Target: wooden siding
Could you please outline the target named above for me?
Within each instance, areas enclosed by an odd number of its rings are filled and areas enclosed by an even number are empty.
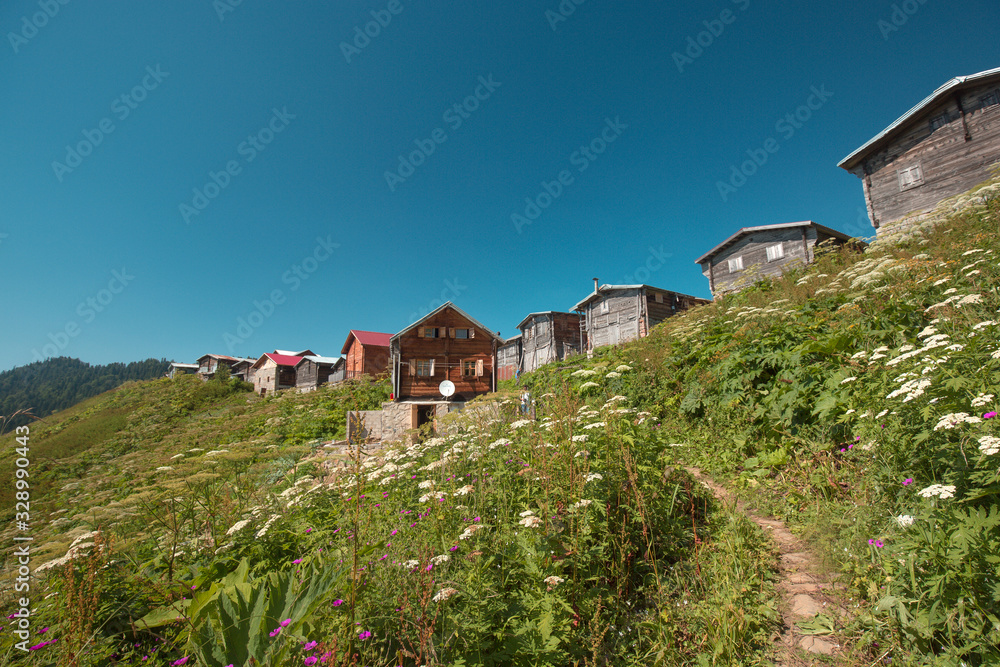
[[[807,264],[813,260],[813,248],[818,240],[816,227],[790,227],[754,232],[740,239],[732,246],[721,251],[702,263],[703,274],[708,278],[713,295],[737,291],[764,277],[777,277],[793,266]],[[767,262],[767,247],[782,243],[784,259]],[[743,270],[730,273],[728,266],[729,259],[743,257]]]
[[[333,369],[333,365],[327,363],[321,364],[305,358],[295,369],[295,384],[298,389],[314,389],[330,380]]]
[[[495,369],[495,351],[494,340],[488,332],[477,327],[449,307],[422,321],[419,326],[394,339],[397,355],[394,366],[394,386],[398,387],[397,401],[412,398],[440,398],[439,384],[446,379],[452,381],[457,389],[452,400],[461,401],[492,391]],[[418,376],[412,368],[419,360],[434,361],[434,372],[432,376]],[[473,361],[481,371],[481,375],[462,375],[462,361]],[[447,335],[436,338],[419,337],[419,333],[426,328],[447,330]],[[451,338],[451,331],[458,328],[475,330],[474,337],[467,339]]]
[[[961,193],[991,177],[991,170],[1000,160],[1000,104],[982,108],[981,97],[999,90],[1000,84],[994,83],[963,91],[926,110],[910,122],[907,130],[894,139],[890,144],[866,157],[852,172],[862,179],[871,219],[877,229],[911,213],[929,210],[942,200]],[[901,189],[899,171],[919,164],[923,183]],[[946,115],[949,122],[932,130],[931,121]]]
[[[645,314],[639,288],[632,288],[605,293],[585,306],[584,315],[586,326],[588,350],[608,345],[614,345],[639,338],[644,328],[648,328],[644,322]],[[607,304],[606,310],[603,304]]]
[[[351,342],[345,357],[345,377],[349,379],[356,378],[366,374],[375,377],[388,373],[390,353],[388,347],[375,346],[371,345],[367,346],[360,343],[357,338],[352,335]]]
[[[531,372],[548,363],[564,359],[581,351],[580,340],[580,315],[573,313],[542,313],[533,317],[521,327],[522,337],[522,356],[521,371]]]
[[[516,338],[498,347],[497,355],[498,375],[498,380],[507,380],[514,379],[517,373],[521,368],[521,362],[522,338]]]

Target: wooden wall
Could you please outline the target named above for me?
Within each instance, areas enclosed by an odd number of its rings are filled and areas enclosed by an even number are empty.
[[[813,258],[813,248],[817,241],[817,231],[815,227],[792,227],[756,232],[743,237],[732,246],[723,250],[702,263],[703,273],[709,280],[714,295],[739,290],[764,277],[777,277],[792,266],[810,263]],[[766,248],[779,243],[783,243],[784,259],[767,262]],[[743,270],[730,273],[728,267],[728,259],[743,256]]]
[[[521,338],[515,338],[499,346],[497,353],[498,380],[507,380],[514,379],[516,373],[521,367],[521,353],[522,345]]]
[[[531,372],[544,365],[567,357],[580,352],[580,316],[575,313],[542,313],[533,317],[521,327],[522,335],[522,360],[521,369],[525,372]]]
[[[363,345],[352,335],[351,342],[345,357],[345,377],[351,379],[367,374],[375,378],[388,372],[390,353],[389,348],[371,345],[367,346]]]
[[[929,108],[909,123],[908,129],[886,147],[869,155],[852,172],[862,178],[873,224],[879,228],[914,212],[929,210],[942,200],[961,193],[991,177],[991,170],[1000,160],[1000,104],[984,108],[979,98],[999,89],[1000,84],[995,83],[971,89]],[[901,189],[898,171],[919,164],[924,184]],[[949,117],[947,124],[932,131],[930,121],[945,114]]]
[[[607,345],[614,345],[641,337],[642,327],[640,323],[646,316],[640,296],[640,289],[634,288],[606,293],[588,304],[584,312],[586,320],[587,341],[588,349],[593,349]],[[602,308],[602,303],[608,303],[607,312]]]
[[[467,400],[492,390],[495,367],[495,353],[494,340],[486,330],[474,329],[474,337],[469,339],[451,338],[451,330],[457,328],[473,328],[472,324],[451,308],[446,308],[394,340],[398,346],[399,364],[393,370],[398,373],[398,393],[397,400],[412,398],[440,398],[439,385],[445,379],[451,380],[457,388],[452,400]],[[411,369],[410,361],[434,360],[434,375],[429,377],[418,376]],[[478,361],[481,368],[481,375],[462,376],[462,362],[466,360]],[[426,328],[447,330],[447,334],[437,338],[423,338],[418,334]]]
[[[329,381],[333,368],[331,364],[320,364],[308,359],[304,359],[295,369],[295,384],[299,389],[310,388],[315,388]]]

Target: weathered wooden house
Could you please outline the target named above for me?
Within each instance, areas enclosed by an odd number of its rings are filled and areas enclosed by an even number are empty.
[[[498,380],[506,380],[515,379],[518,375],[521,368],[522,342],[522,335],[519,334],[508,339],[498,347],[497,354]]]
[[[247,358],[238,358],[232,365],[230,369],[230,373],[232,377],[236,377],[244,381],[252,383],[253,378],[252,368],[257,359]]]
[[[301,357],[299,362],[295,366],[295,382],[297,390],[301,393],[314,391],[321,385],[330,382],[340,358],[323,357],[314,355],[307,355]]]
[[[580,324],[581,317],[578,313],[548,311],[528,314],[517,326],[522,333],[522,346],[520,370],[524,372],[530,372],[548,363],[563,360],[572,355],[585,351],[585,336]]]
[[[795,222],[742,228],[699,258],[695,262],[701,265],[703,274],[708,279],[713,296],[738,291],[765,277],[777,277],[792,267],[805,265],[814,261],[814,247],[823,242],[842,244],[850,240],[850,236],[811,221]]]
[[[909,214],[929,211],[942,200],[961,193],[990,178],[1000,161],[1000,67],[971,75],[951,79],[843,160],[837,165],[862,179],[865,199],[872,224],[881,233]]]
[[[389,348],[392,334],[355,330],[351,330],[342,348],[341,352],[345,359],[344,379],[353,379],[366,375],[373,377],[378,377],[388,373],[390,352]]]
[[[210,379],[214,376],[220,365],[228,367],[231,374],[233,365],[241,359],[225,355],[211,354],[202,355],[198,360],[198,374],[201,379],[206,380]]]
[[[328,379],[328,383],[336,383],[344,381],[345,379],[346,360],[344,357],[340,357],[332,368]]]
[[[171,362],[168,367],[167,376],[174,379],[177,375],[192,374],[197,373],[199,368],[198,364],[194,364]]]
[[[496,356],[503,339],[452,303],[448,302],[390,338],[390,366],[393,400],[383,404],[381,411],[370,411],[349,415],[349,435],[363,433],[365,437],[383,440],[401,439],[406,431],[435,421],[437,417],[463,407],[465,402],[475,397],[495,390],[497,378]],[[441,383],[447,379],[455,386],[452,396],[442,395]]]
[[[598,285],[598,280],[594,279],[595,291],[575,305],[572,310],[580,314],[580,324],[583,334],[583,345],[587,352],[606,345],[614,345],[647,336],[652,327],[677,313],[697,305],[710,303],[704,299],[646,285]]]
[[[265,353],[251,366],[250,373],[255,392],[262,396],[283,389],[296,387],[296,367],[303,357],[272,353]]]

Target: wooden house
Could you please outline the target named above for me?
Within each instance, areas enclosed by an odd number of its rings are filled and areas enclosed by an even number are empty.
[[[344,379],[354,379],[365,375],[376,377],[386,374],[389,370],[390,342],[393,334],[354,330],[350,330],[341,352],[345,359],[344,374]]]
[[[253,382],[251,369],[256,361],[256,359],[250,358],[239,358],[230,366],[230,373],[232,377],[236,377],[240,379],[251,383]]]
[[[614,345],[647,336],[652,327],[677,313],[697,305],[710,303],[704,299],[646,285],[598,285],[598,280],[594,279],[595,291],[574,306],[572,310],[579,313],[584,345],[587,352],[606,345]]]
[[[345,380],[346,359],[343,357],[339,357],[331,370],[330,375],[327,381],[329,383],[337,383]]]
[[[249,371],[255,392],[262,396],[283,389],[296,387],[296,367],[303,357],[272,353],[264,353],[251,367]]]
[[[516,378],[521,370],[522,336],[523,335],[519,334],[508,339],[498,347],[497,354],[498,380],[508,380]]]
[[[742,228],[699,258],[695,262],[701,265],[703,274],[708,279],[713,296],[738,291],[765,277],[777,277],[792,267],[805,265],[814,261],[814,248],[819,242],[844,243],[850,240],[850,236],[811,221],[803,221]]]
[[[167,376],[174,379],[177,375],[192,374],[197,373],[199,368],[198,364],[194,364],[171,362],[168,367]]]
[[[301,356],[300,361],[295,366],[295,385],[300,394],[316,390],[321,385],[330,381],[338,364],[343,359],[311,355]]]
[[[881,233],[909,214],[929,211],[942,200],[961,193],[990,178],[1000,161],[1000,67],[971,75],[951,79],[843,160],[837,165],[862,179],[865,199],[872,224]]]
[[[572,355],[585,350],[584,336],[580,324],[580,314],[563,312],[548,311],[530,314],[517,325],[522,334],[522,348],[520,370],[524,372],[530,372],[547,363],[563,360]]]
[[[206,380],[210,379],[214,376],[220,365],[227,366],[230,370],[230,374],[232,374],[232,367],[241,359],[225,355],[211,354],[206,354],[198,359],[198,374],[201,379]]]

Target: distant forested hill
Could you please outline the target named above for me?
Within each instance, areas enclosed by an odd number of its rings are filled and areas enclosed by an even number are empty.
[[[144,361],[103,365],[92,365],[75,358],[59,357],[0,372],[0,415],[8,416],[19,410],[30,409],[34,415],[42,417],[67,408],[81,401],[114,388],[127,381],[151,379],[163,376],[167,370],[169,361],[150,358]],[[12,423],[18,425],[27,422],[24,418]]]

